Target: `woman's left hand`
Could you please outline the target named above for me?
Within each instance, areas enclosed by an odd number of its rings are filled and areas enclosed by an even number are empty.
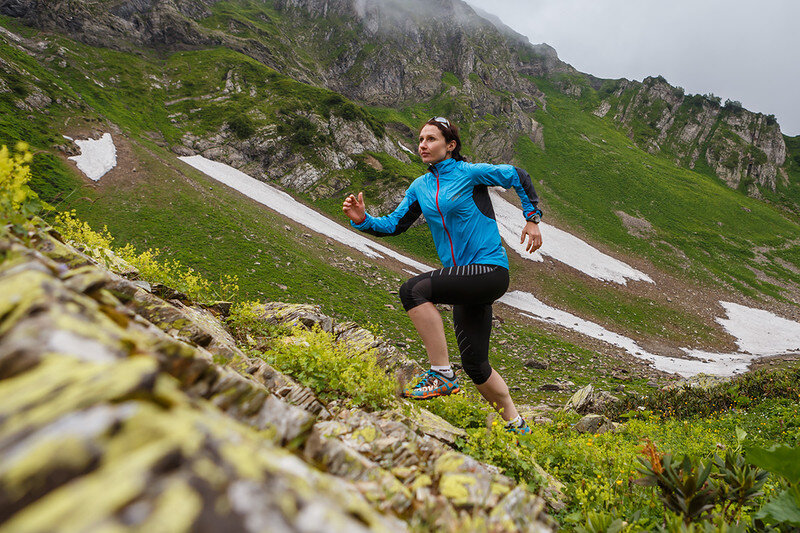
[[[542,243],[542,238],[539,226],[538,224],[531,222],[527,222],[522,232],[520,243],[521,244],[525,243],[526,235],[529,239],[526,245],[526,251],[531,253],[541,247]]]

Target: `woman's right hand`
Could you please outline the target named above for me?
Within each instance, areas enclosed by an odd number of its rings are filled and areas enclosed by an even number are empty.
[[[354,223],[359,224],[363,223],[366,219],[365,204],[363,198],[363,193],[359,191],[357,199],[355,195],[351,194],[343,201],[343,211]]]

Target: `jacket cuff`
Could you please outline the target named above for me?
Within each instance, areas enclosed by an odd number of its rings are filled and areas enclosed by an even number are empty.
[[[365,217],[364,221],[360,224],[357,224],[351,220],[350,222],[351,226],[359,230],[363,230],[368,228],[370,224],[370,222],[372,218],[368,213],[365,213]]]
[[[528,222],[529,221],[535,216],[533,215],[537,215],[541,218],[543,215],[542,211],[538,208],[538,207],[533,210],[529,211],[525,213],[525,218]]]

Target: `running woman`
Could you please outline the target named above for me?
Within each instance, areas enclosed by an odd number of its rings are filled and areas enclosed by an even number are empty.
[[[542,240],[538,225],[542,214],[538,207],[538,198],[527,172],[509,165],[470,164],[460,155],[461,143],[457,127],[444,117],[435,117],[426,122],[419,134],[418,153],[430,171],[415,180],[394,212],[381,218],[367,214],[362,193],[348,196],[343,203],[343,210],[355,228],[375,236],[397,235],[408,229],[420,214],[424,214],[444,268],[412,277],[401,286],[399,293],[403,306],[424,342],[431,368],[421,376],[417,385],[404,391],[406,398],[425,399],[460,392],[458,380],[450,364],[442,319],[434,303],[452,304],[454,325],[463,368],[484,398],[501,413],[508,431],[520,434],[530,434],[530,428],[517,411],[504,380],[489,364],[488,356],[492,319],[492,303],[506,292],[509,282],[508,259],[501,241],[487,186],[513,187],[520,198],[526,222],[520,243],[526,243],[526,251],[531,253],[541,246]]]

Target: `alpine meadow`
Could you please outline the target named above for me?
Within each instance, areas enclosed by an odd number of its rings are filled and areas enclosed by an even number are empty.
[[[777,118],[710,94],[688,94],[659,75],[639,81],[597,78],[562,61],[551,46],[535,43],[460,0],[0,0],[0,533],[72,531],[257,532],[546,532],[787,532],[800,530],[800,137],[784,136]],[[498,232],[509,261],[510,286],[493,305],[488,361],[503,377],[528,433],[513,432],[472,379],[459,328],[459,305],[437,304],[460,391],[420,401],[408,393],[423,387],[431,350],[421,339],[401,287],[407,279],[443,266],[425,216],[401,234],[379,238],[351,226],[342,201],[361,192],[371,217],[390,215],[419,176],[440,177],[419,136],[429,121],[457,125],[467,162],[513,165],[532,180],[541,210],[542,248],[528,254],[519,234],[532,224],[518,190],[490,186],[480,216]]]

